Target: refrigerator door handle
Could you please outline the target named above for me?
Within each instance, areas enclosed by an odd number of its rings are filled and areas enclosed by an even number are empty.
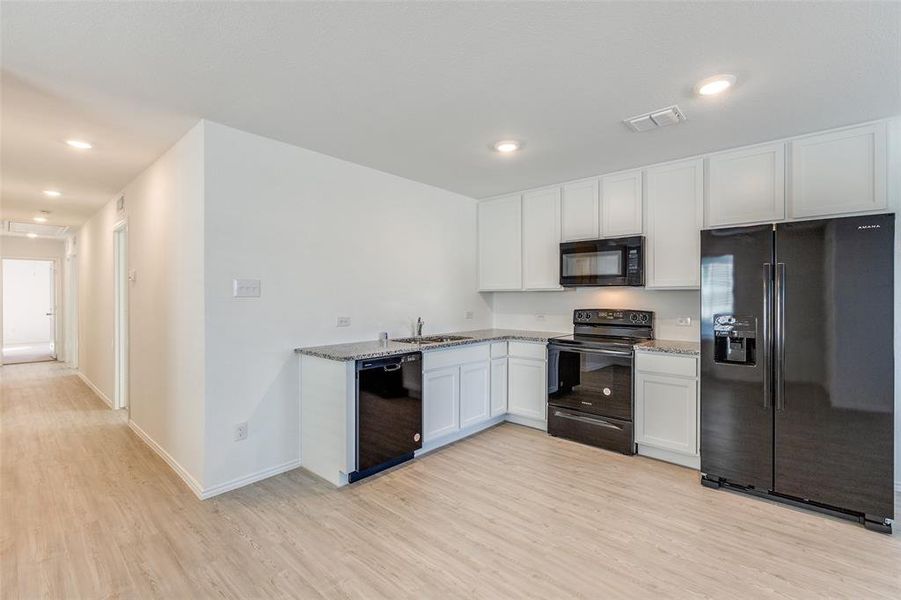
[[[763,341],[762,349],[763,361],[763,381],[764,385],[763,408],[767,409],[772,403],[772,325],[773,294],[772,296],[773,272],[771,263],[763,263],[763,321],[762,325]]]
[[[784,352],[785,330],[785,263],[777,263],[775,270],[775,290],[774,297],[775,307],[774,330],[774,356],[775,366],[774,370],[775,396],[775,410],[784,410],[785,406],[784,391]]]

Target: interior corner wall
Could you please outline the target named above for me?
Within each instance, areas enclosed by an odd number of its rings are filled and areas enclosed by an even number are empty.
[[[131,422],[145,435],[199,494],[203,486],[204,377],[203,214],[203,122],[199,123],[124,189],[126,213],[118,214],[115,199],[103,207],[77,233],[79,296],[79,369],[110,399],[114,393],[114,307],[113,230],[124,216],[128,229],[128,268],[136,277],[129,285],[129,406]]]
[[[394,336],[410,335],[413,322],[421,315],[427,332],[483,328],[491,325],[488,299],[477,293],[476,242],[476,200],[266,138],[207,122],[205,137],[206,446],[205,482],[219,492],[296,465],[299,459],[299,374],[294,347],[375,338],[380,330]],[[261,298],[232,298],[233,278],[261,279]],[[234,441],[234,426],[248,422],[248,439]],[[352,318],[350,327],[335,328],[338,315]]]

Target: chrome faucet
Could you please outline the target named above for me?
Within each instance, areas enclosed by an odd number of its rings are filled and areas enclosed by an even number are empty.
[[[416,337],[422,337],[422,330],[424,323],[421,317],[418,317],[417,320],[415,327],[416,335]]]

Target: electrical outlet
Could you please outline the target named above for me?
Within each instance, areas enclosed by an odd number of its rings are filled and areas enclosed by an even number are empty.
[[[234,441],[241,441],[247,439],[248,435],[248,426],[247,422],[243,422],[236,425],[234,431]]]
[[[472,311],[466,311],[465,314],[465,319],[470,320],[474,318],[474,312]]]
[[[351,324],[351,318],[346,316],[339,316],[336,320],[336,327],[349,327]]]
[[[691,317],[680,317],[678,318],[677,319],[677,325],[680,326],[690,326],[692,321]]]
[[[257,279],[233,279],[233,297],[238,298],[255,298],[261,296],[261,282]]]
[[[545,321],[546,317],[544,314],[536,314],[535,316],[536,320],[541,322]]]

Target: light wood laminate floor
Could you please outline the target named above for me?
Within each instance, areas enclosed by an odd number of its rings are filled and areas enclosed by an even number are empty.
[[[111,411],[70,371],[55,363],[2,367],[2,527],[0,581],[3,598],[100,598],[133,597],[192,598],[657,598],[901,598],[901,538],[869,532],[856,524],[732,493],[703,488],[692,471],[648,459],[616,455],[556,439],[527,428],[504,424],[378,477],[338,490],[300,469],[204,502],[197,500],[168,467],[127,428],[124,413]]]

